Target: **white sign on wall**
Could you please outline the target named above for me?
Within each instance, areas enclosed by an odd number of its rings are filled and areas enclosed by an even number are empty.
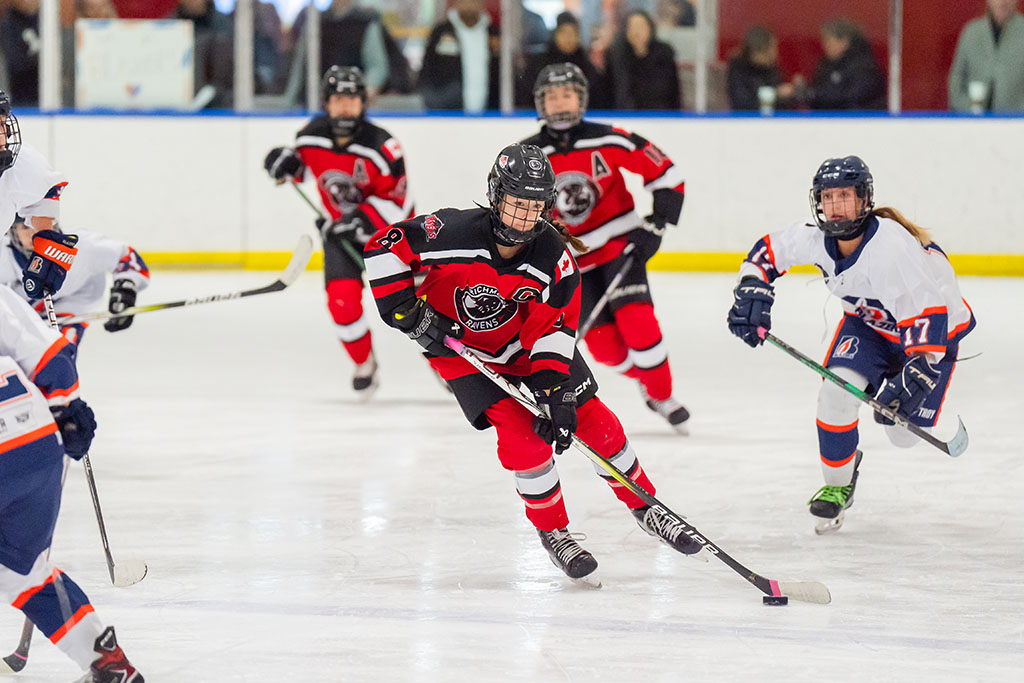
[[[194,95],[194,58],[193,23],[185,20],[96,20],[78,19],[75,23],[76,108],[152,109],[157,108],[185,109]]]

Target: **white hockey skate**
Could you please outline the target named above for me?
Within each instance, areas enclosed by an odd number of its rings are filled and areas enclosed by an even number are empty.
[[[371,352],[370,356],[363,363],[356,365],[352,379],[352,386],[359,400],[363,401],[367,401],[371,398],[378,388],[377,365],[375,354]]]

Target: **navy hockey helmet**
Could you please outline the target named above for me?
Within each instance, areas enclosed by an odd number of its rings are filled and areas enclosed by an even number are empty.
[[[568,62],[548,65],[541,70],[533,87],[533,95],[538,118],[544,121],[546,125],[555,130],[564,130],[576,125],[582,121],[588,105],[589,93],[589,83],[583,71],[575,64]],[[563,85],[569,85],[573,87],[579,96],[579,106],[576,112],[561,112],[550,114],[546,111],[545,102],[545,94],[549,88]]]
[[[330,118],[332,133],[339,138],[348,138],[353,136],[364,119],[367,99],[367,91],[361,68],[350,66],[339,66],[335,65],[330,67],[324,75],[321,82],[321,92],[323,105],[326,109],[327,103],[332,95],[339,94],[356,96],[360,97],[362,104],[359,115],[354,117],[347,116]]]
[[[547,224],[546,219],[553,205],[555,197],[555,175],[549,160],[538,146],[518,143],[504,148],[497,157],[488,176],[488,198],[494,217],[494,230],[497,241],[507,247],[528,242],[538,236]],[[502,210],[503,199],[509,197],[544,202],[543,210],[530,230],[519,230],[504,224]]]
[[[817,227],[827,235],[842,239],[852,239],[861,234],[866,228],[866,220],[874,209],[873,177],[868,167],[863,160],[856,156],[848,156],[840,158],[828,159],[821,164],[813,178],[809,200]],[[855,218],[833,221],[828,219],[823,210],[821,199],[823,189],[853,187],[858,198],[864,201],[860,212]]]
[[[10,100],[4,91],[0,89],[0,126],[3,132],[3,143],[0,147],[0,174],[13,166],[21,148],[21,139],[20,128],[17,118],[12,111]]]

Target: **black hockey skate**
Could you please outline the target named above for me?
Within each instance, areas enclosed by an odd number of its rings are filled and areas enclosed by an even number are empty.
[[[845,517],[845,510],[852,506],[854,493],[859,473],[859,465],[863,455],[861,451],[857,449],[853,476],[850,484],[846,486],[823,486],[812,498],[808,503],[811,514],[819,518],[815,525],[815,533],[819,535],[835,532],[841,528]]]
[[[645,506],[630,510],[641,529],[660,540],[673,549],[685,555],[694,556],[704,561],[708,561],[706,557],[697,554],[702,550],[703,546],[692,539],[685,533],[685,527],[668,515],[664,509],[645,505]]]
[[[377,371],[378,368],[375,356],[372,352],[367,360],[355,367],[352,380],[352,387],[360,399],[364,401],[369,399],[375,392],[378,386]]]
[[[647,393],[643,385],[640,384],[640,392],[642,397],[649,409],[665,418],[673,429],[682,434],[688,435],[688,429],[686,423],[690,417],[688,410],[673,397],[660,401],[652,399]]]
[[[547,551],[553,564],[560,569],[572,580],[593,587],[600,587],[600,581],[595,577],[591,576],[598,566],[596,559],[579,545],[576,539],[582,536],[569,533],[566,529],[558,529],[551,531],[538,530],[542,544]]]
[[[99,656],[92,664],[88,673],[76,683],[144,683],[144,678],[128,661],[121,647],[117,643],[113,626],[108,626],[100,636],[96,639],[94,648]]]

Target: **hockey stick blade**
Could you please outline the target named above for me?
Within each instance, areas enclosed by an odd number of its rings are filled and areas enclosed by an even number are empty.
[[[281,291],[295,282],[304,270],[313,253],[313,239],[308,235],[301,235],[287,267],[275,281],[266,286],[254,289],[187,299],[164,303],[130,307],[116,314],[105,311],[101,311],[63,318],[59,321],[61,326],[137,315],[155,311],[231,300]]]
[[[780,582],[768,579],[750,570],[712,542],[695,527],[662,503],[597,452],[578,436],[573,433],[572,444],[583,454],[646,504],[682,528],[681,532],[702,548],[699,552],[709,552],[754,586],[769,596],[786,596],[798,600],[826,605],[832,600],[828,589],[820,582]],[[546,417],[538,404],[515,385],[498,373],[458,340],[446,336],[444,343],[535,416]]]
[[[898,413],[891,408],[880,403],[873,397],[780,339],[763,328],[758,328],[761,337],[817,373],[825,379],[836,384],[883,416],[931,445],[953,457],[958,457],[967,449],[969,442],[967,431],[958,415],[958,431],[951,440],[947,442],[937,438],[923,428],[911,422],[904,416]]]
[[[148,572],[148,566],[144,561],[135,559],[122,559],[113,565],[112,584],[117,587],[127,587],[141,582],[146,576]]]

